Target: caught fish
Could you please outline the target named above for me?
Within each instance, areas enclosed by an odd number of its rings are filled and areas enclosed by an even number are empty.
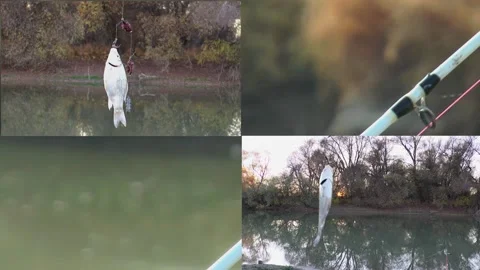
[[[104,84],[105,90],[107,94],[108,100],[108,106],[109,110],[114,109],[114,115],[113,122],[116,129],[121,122],[126,128],[126,119],[125,114],[123,108],[123,104],[126,100],[126,98],[128,91],[128,85],[126,72],[119,54],[117,49],[120,47],[116,45],[116,40],[115,40],[110,51],[105,65],[104,76]]]
[[[326,165],[322,172],[320,177],[319,194],[319,215],[318,232],[313,244],[315,246],[317,246],[321,239],[322,233],[325,223],[325,221],[329,212],[331,204],[333,187],[333,171],[332,166]]]

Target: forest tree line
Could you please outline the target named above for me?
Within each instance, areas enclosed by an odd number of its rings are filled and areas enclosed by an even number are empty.
[[[2,42],[1,53],[3,68],[29,69],[41,69],[52,68],[58,64],[71,61],[104,61],[115,38],[115,26],[122,18],[122,1],[77,1],[73,2],[53,1],[1,1],[0,6],[0,13],[2,20],[1,38]],[[220,1],[208,2],[200,1],[124,1],[123,16],[133,27],[133,45],[136,60],[148,60],[168,71],[170,64],[178,64],[192,68],[195,64],[202,65],[214,64],[226,70],[239,68],[240,36],[240,2]],[[118,38],[121,45],[120,53],[126,57],[130,52],[130,35],[118,27]]]
[[[269,176],[269,157],[256,152],[243,152],[242,178],[243,198],[243,206],[248,209],[271,209],[295,207],[318,207],[318,199],[319,179],[322,168],[328,164],[334,167],[334,186],[333,203],[380,208],[390,208],[412,206],[424,206],[440,208],[462,208],[474,211],[480,210],[480,178],[474,171],[479,168],[474,157],[479,153],[480,145],[473,137],[450,137],[446,140],[440,140],[435,137],[380,137],[376,138],[362,137],[337,136],[309,140],[288,158],[287,167],[281,175]]]

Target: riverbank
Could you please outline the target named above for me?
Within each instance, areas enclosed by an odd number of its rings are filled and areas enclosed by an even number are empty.
[[[439,209],[429,206],[415,206],[387,209],[380,209],[363,207],[346,205],[332,205],[328,216],[342,216],[346,215],[353,216],[362,216],[385,215],[413,215],[430,217],[430,216],[453,217],[460,217],[471,216],[475,214],[464,209],[447,208]],[[290,207],[288,208],[275,208],[258,210],[244,209],[244,213],[266,212],[273,213],[288,213],[297,214],[317,213],[319,209],[304,207]]]
[[[195,66],[190,69],[184,65],[173,65],[169,68],[168,72],[157,66],[151,63],[145,62],[135,63],[133,74],[128,76],[129,83],[141,82],[175,86],[240,86],[239,76],[233,79],[225,73],[219,78],[219,67],[215,66]],[[103,85],[103,74],[105,65],[104,61],[95,63],[73,63],[63,64],[54,70],[28,71],[1,68],[1,83],[16,84],[33,84],[41,82],[55,82],[66,83],[89,84],[99,84]]]
[[[248,265],[242,265],[242,270],[304,270],[304,268],[295,267],[291,266],[284,266],[269,264],[250,264]]]

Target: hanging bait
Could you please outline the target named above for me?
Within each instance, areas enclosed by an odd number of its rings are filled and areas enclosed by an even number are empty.
[[[130,58],[127,63],[127,72],[130,76],[133,72],[134,66],[134,63]]]
[[[120,24],[120,27],[128,33],[131,33],[133,30],[131,24],[127,21],[122,18],[122,19],[119,24]]]
[[[126,65],[127,71],[127,72],[130,76],[133,72],[134,68],[134,63],[132,60],[132,58],[134,54],[132,47],[133,45],[133,34],[132,36],[133,29],[131,24],[123,18],[123,14],[122,13],[122,18],[120,22],[118,23],[117,23],[116,27],[118,30],[118,26],[119,26],[128,33],[130,33],[130,52],[131,54],[128,61]]]

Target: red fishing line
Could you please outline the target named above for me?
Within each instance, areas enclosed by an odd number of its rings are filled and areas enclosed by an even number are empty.
[[[460,96],[438,115],[435,119],[436,122],[438,120],[447,112],[457,103],[465,96],[471,91],[477,87],[480,83],[480,79],[469,88]],[[420,136],[430,127],[431,123],[430,124],[424,127],[417,135],[418,136]]]

